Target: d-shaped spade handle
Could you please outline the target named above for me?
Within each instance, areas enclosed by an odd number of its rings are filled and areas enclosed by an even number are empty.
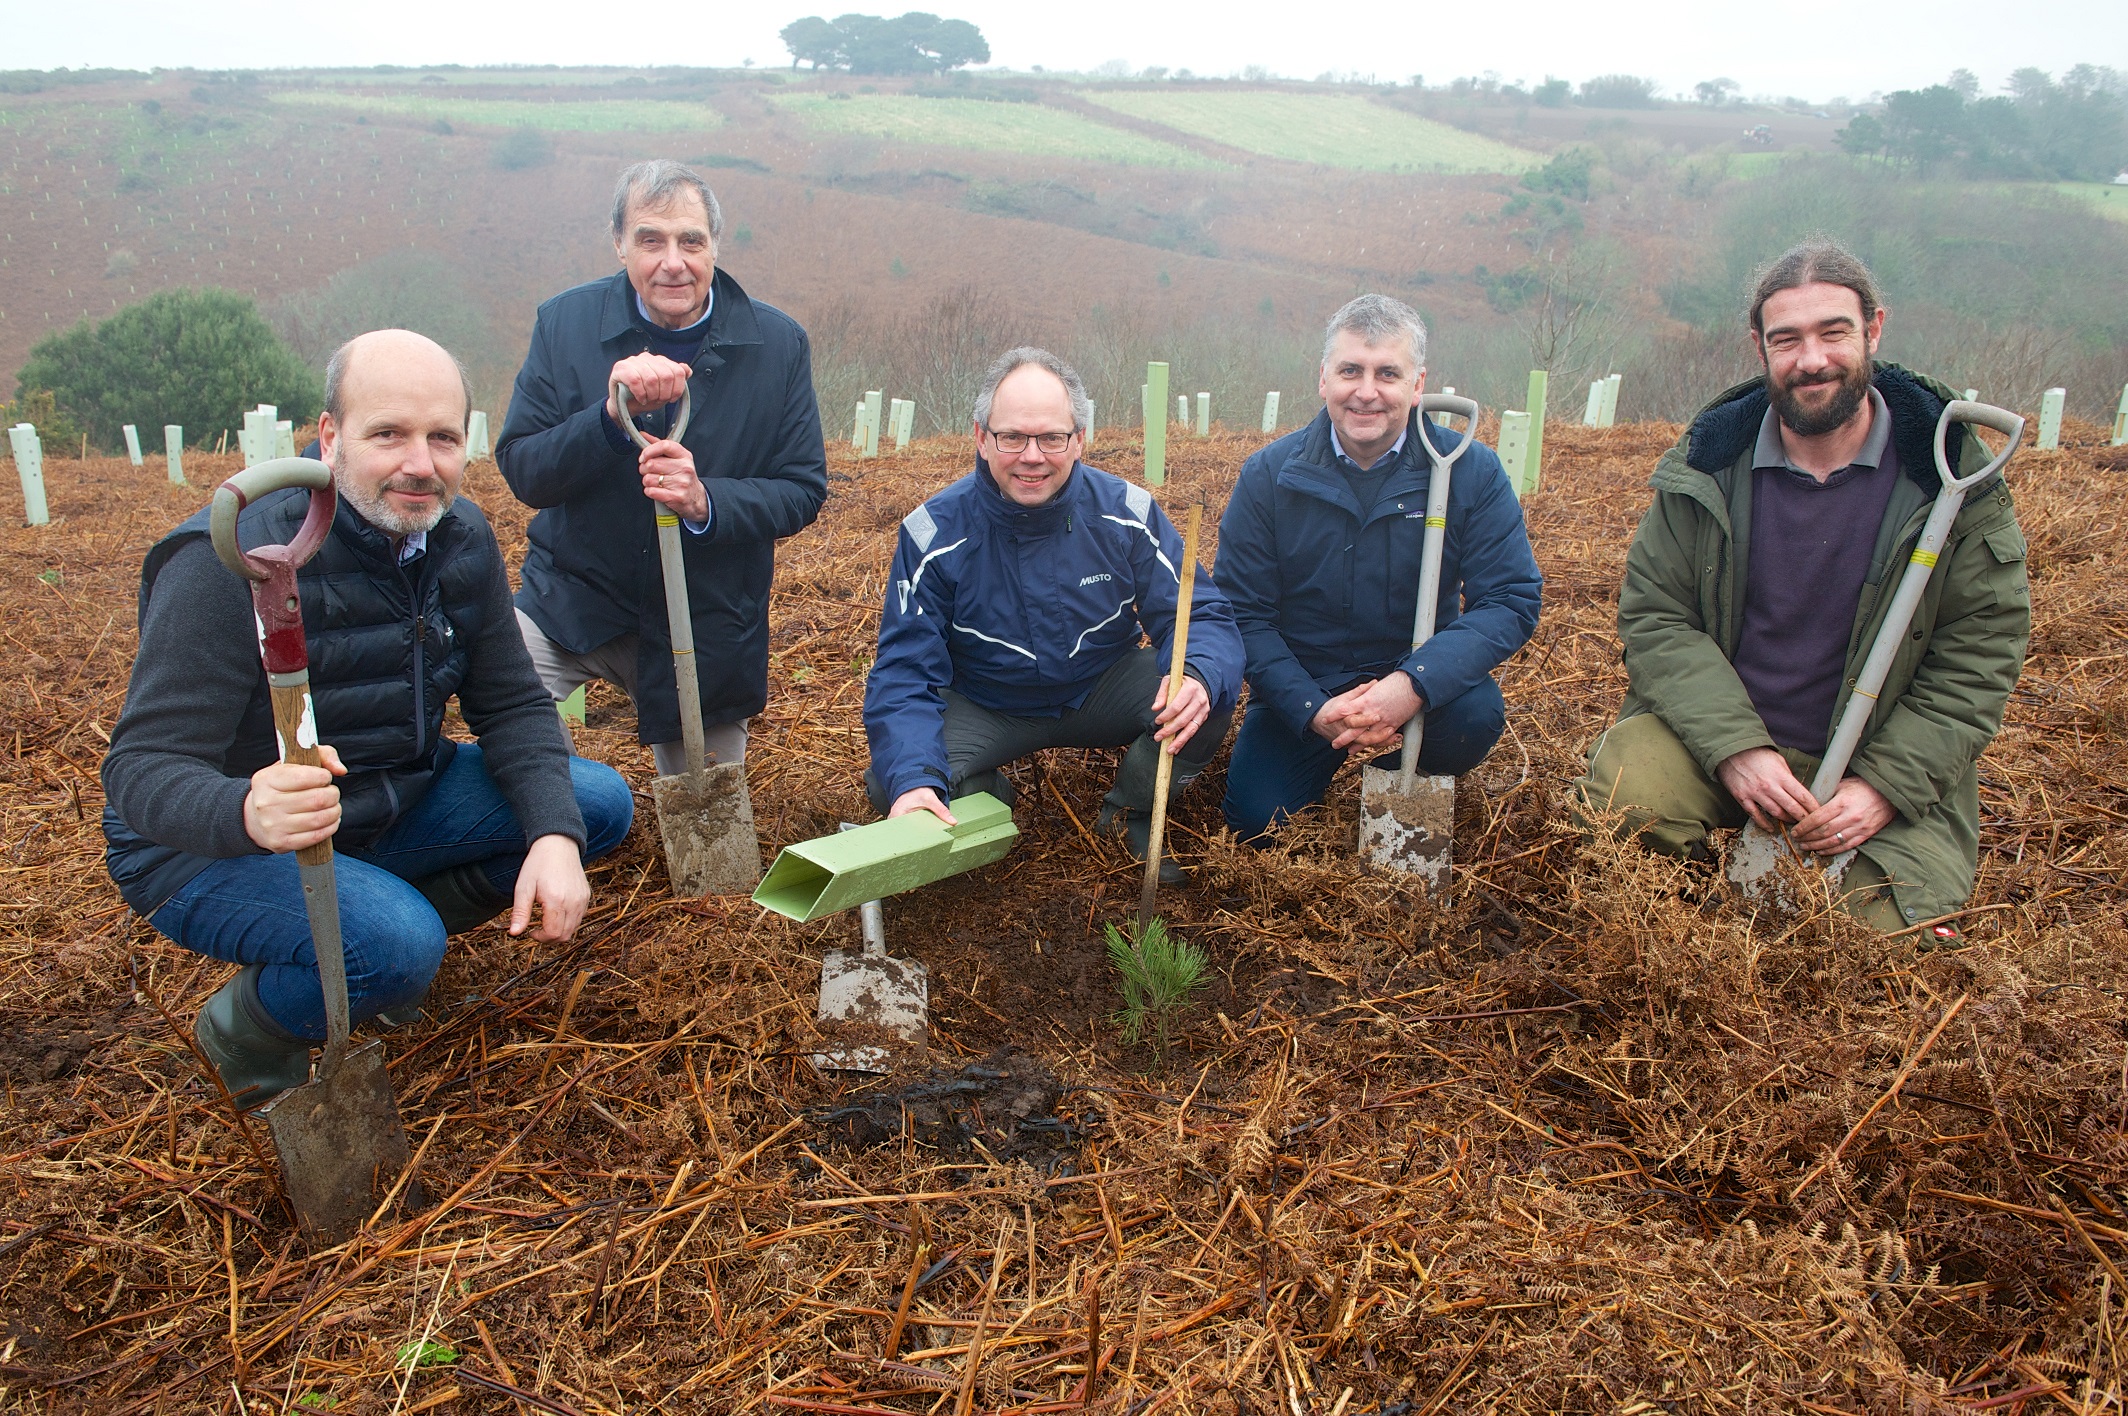
[[[1436,460],[1445,464],[1452,464],[1458,460],[1473,442],[1481,413],[1481,407],[1475,400],[1453,394],[1423,394],[1419,400],[1418,409],[1419,416],[1424,419],[1435,413],[1444,413],[1464,419],[1466,424],[1461,441],[1444,457],[1436,455]],[[1428,450],[1433,453],[1429,439]]]
[[[2019,448],[2027,420],[2016,413],[1987,404],[1959,399],[1947,403],[1939,419],[1934,436],[1934,453],[1939,475],[1946,490],[1967,491],[2000,471]],[[1955,475],[1947,448],[1947,438],[1952,425],[1961,423],[1985,426],[2006,435],[2009,440],[2003,450],[1978,471],[1962,479]]]
[[[215,493],[210,516],[210,535],[218,556],[231,571],[246,580],[263,581],[272,576],[274,565],[285,562],[297,568],[311,559],[330,530],[336,503],[331,471],[323,462],[305,458],[281,458],[258,464],[226,479]],[[308,512],[295,538],[285,546],[266,546],[247,552],[237,543],[237,520],[244,507],[271,493],[292,487],[307,488],[311,494]]]
[[[616,406],[622,413],[622,426],[639,447],[647,449],[653,441],[635,425],[627,385],[618,379],[611,384],[610,391]],[[689,424],[691,415],[691,387],[684,387],[677,416],[667,438],[672,441],[680,441]]]

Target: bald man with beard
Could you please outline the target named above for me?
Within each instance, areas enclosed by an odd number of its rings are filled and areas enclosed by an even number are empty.
[[[618,844],[632,821],[631,791],[613,769],[575,757],[517,629],[504,562],[486,518],[462,496],[469,398],[462,368],[440,345],[406,330],[366,333],[336,351],[328,367],[319,442],[339,499],[326,542],[298,574],[322,767],[281,762],[247,584],[218,561],[205,508],[159,541],[145,559],[139,601],[140,645],[125,705],[103,767],[108,868],[126,902],[178,945],[241,966],[199,1013],[194,1035],[240,1108],[253,1109],[308,1078],[310,1045],[325,1036],[325,1007],[294,851],[328,839],[333,843],[352,1020],[413,1021],[444,956],[447,937],[510,910],[509,931],[558,942],[572,937],[590,897],[583,863]],[[246,547],[293,540],[310,495],[291,488],[254,501],[238,519]],[[476,741],[459,744],[444,733],[445,706],[454,696]]]

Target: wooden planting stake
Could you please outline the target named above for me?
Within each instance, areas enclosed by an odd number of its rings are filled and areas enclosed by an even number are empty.
[[[2036,448],[2040,450],[2052,450],[2058,448],[2065,401],[2065,388],[2054,387],[2046,390],[2042,397]]]
[[[1260,431],[1266,434],[1274,432],[1277,426],[1280,400],[1280,394],[1278,390],[1267,391],[1263,409]]]
[[[875,458],[878,453],[878,443],[882,425],[884,395],[882,390],[866,391],[864,399],[865,421],[862,454],[865,458]]]
[[[1196,434],[1200,437],[1208,436],[1210,424],[1210,393],[1205,391],[1199,391],[1196,396]]]
[[[170,483],[174,485],[186,485],[182,466],[183,434],[181,425],[165,425],[164,430],[167,472]]]
[[[1526,472],[1526,461],[1529,445],[1530,414],[1520,411],[1502,411],[1497,453],[1518,499],[1527,493]]]
[[[128,456],[132,466],[141,468],[144,464],[136,425],[126,424],[121,428]]]
[[[1148,486],[1158,487],[1165,484],[1166,432],[1165,408],[1168,395],[1169,365],[1163,361],[1148,362],[1147,371],[1145,415],[1144,477]]]
[[[1534,370],[1529,373],[1527,389],[1527,402],[1531,421],[1524,473],[1524,489],[1525,493],[1538,491],[1541,482],[1543,435],[1547,405],[1548,371]]]
[[[32,526],[49,524],[49,516],[41,468],[41,444],[33,424],[22,422],[9,430],[9,438],[13,455],[16,462],[25,505],[26,524]]]

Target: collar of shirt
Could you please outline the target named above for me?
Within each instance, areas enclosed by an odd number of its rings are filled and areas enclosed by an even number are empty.
[[[398,561],[402,565],[425,553],[426,545],[426,531],[415,531],[404,536],[399,544]]]
[[[1378,459],[1372,468],[1359,468],[1359,464],[1344,449],[1333,424],[1330,431],[1333,452],[1337,459],[1359,470],[1370,471],[1390,465],[1400,453],[1408,437],[1409,427],[1408,423],[1382,458]]]
[[[639,293],[632,292],[637,310],[642,319],[666,337],[677,339],[705,331],[714,309],[714,289],[712,288],[700,319],[686,327],[667,330],[653,319],[643,302]]]
[[[1849,465],[1874,469],[1880,466],[1891,437],[1891,417],[1882,395],[1872,386],[1869,393],[1872,421],[1870,434]],[[1777,414],[1770,406],[1763,418],[1753,457],[1753,470],[1783,468],[1805,475],[1810,475],[1790,460],[1783,446]]]

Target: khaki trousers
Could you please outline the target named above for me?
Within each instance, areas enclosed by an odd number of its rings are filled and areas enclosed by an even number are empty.
[[[1591,754],[1587,773],[1574,783],[1576,822],[1586,831],[1594,830],[1591,814],[1625,813],[1620,830],[1653,850],[1681,857],[1704,857],[1706,836],[1713,829],[1741,829],[1749,820],[1744,811],[1721,784],[1708,776],[1666,723],[1653,713],[1644,713],[1619,721],[1600,738]],[[1863,849],[1850,863],[1843,881],[1843,909],[1881,934],[1907,925],[1891,894],[1888,878]],[[1807,784],[1818,768],[1818,759],[1790,749],[1779,749],[1793,772]]]
[[[585,683],[595,678],[615,684],[634,699],[639,642],[634,634],[620,636],[583,655],[576,654],[551,641],[521,609],[516,618],[536,670],[548,692],[559,703]],[[717,763],[743,763],[747,740],[747,724],[743,722],[705,725],[705,748]],[[676,740],[650,744],[659,777],[682,775],[687,770],[683,741]]]

